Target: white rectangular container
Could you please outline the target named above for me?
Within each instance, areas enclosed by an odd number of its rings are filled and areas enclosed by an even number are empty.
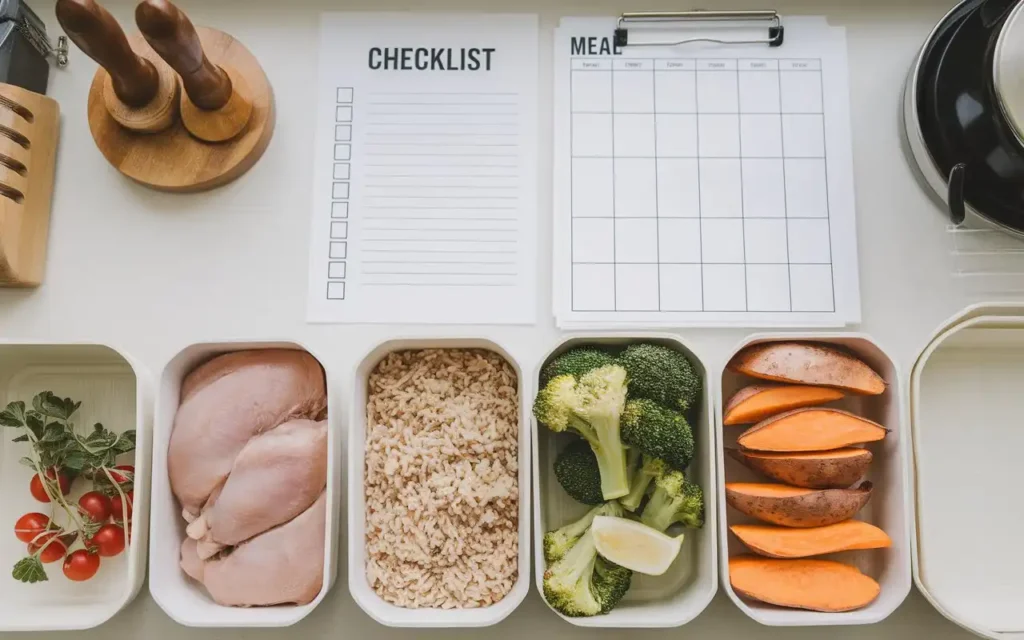
[[[722,585],[733,602],[751,618],[767,626],[814,626],[871,624],[885,619],[901,604],[909,593],[911,582],[910,556],[911,494],[909,471],[910,434],[902,407],[901,382],[898,369],[887,353],[866,335],[852,333],[816,333],[812,334],[758,334],[750,337],[737,347],[724,363],[715,419],[718,435],[720,533],[723,552],[721,560]],[[724,427],[722,416],[724,401],[751,380],[724,368],[732,356],[748,345],[766,342],[802,340],[835,345],[849,350],[883,377],[889,387],[881,396],[850,396],[830,405],[845,409],[880,423],[891,431],[884,440],[867,446],[874,456],[866,478],[874,484],[870,502],[854,517],[874,524],[884,530],[892,540],[891,548],[838,553],[822,557],[854,565],[881,584],[881,592],[874,602],[859,610],[837,613],[818,612],[779,607],[740,597],[730,584],[728,562],[730,557],[750,552],[728,529],[729,525],[753,523],[758,521],[727,506],[724,486],[726,482],[767,481],[764,477],[724,455],[724,447],[735,447],[736,439],[749,425]]]
[[[11,401],[22,400],[30,407],[35,394],[45,390],[83,402],[75,422],[80,431],[99,421],[114,432],[136,429],[136,451],[119,459],[118,464],[135,464],[135,479],[131,539],[124,553],[113,558],[102,558],[98,574],[86,583],[74,583],[63,576],[61,562],[44,565],[49,581],[26,585],[11,578],[11,566],[26,553],[26,545],[11,535],[16,520],[25,513],[49,511],[28,494],[32,471],[18,462],[28,452],[28,444],[10,442],[18,433],[13,429],[0,427],[0,520],[0,557],[3,568],[0,577],[0,631],[80,630],[94,627],[108,620],[135,598],[144,581],[148,530],[151,436],[149,379],[145,371],[129,357],[109,347],[95,344],[8,343],[0,344],[0,411]],[[73,505],[88,486],[74,486],[67,500]]]
[[[390,340],[378,345],[362,359],[356,370],[349,428],[348,451],[348,556],[349,586],[353,598],[360,607],[378,623],[392,627],[432,627],[445,628],[490,626],[502,621],[523,601],[529,589],[530,557],[530,495],[528,491],[530,463],[530,433],[526,417],[533,397],[529,381],[523,374],[521,365],[500,345],[485,339],[463,338],[441,338],[411,339]],[[366,574],[365,531],[364,454],[366,431],[366,410],[369,374],[389,352],[427,348],[473,348],[490,350],[503,357],[513,368],[517,376],[520,400],[519,463],[518,475],[519,493],[518,578],[509,593],[499,602],[489,607],[471,609],[409,608],[398,607],[380,598],[369,585]]]
[[[567,617],[552,609],[567,622],[582,627],[627,628],[653,628],[678,627],[691,621],[705,609],[714,597],[718,587],[717,564],[716,456],[713,420],[715,380],[701,360],[685,342],[670,334],[638,333],[580,335],[570,336],[554,348],[540,363],[534,374],[533,384],[538,386],[541,368],[551,360],[570,348],[588,344],[614,346],[622,346],[641,341],[657,343],[685,352],[699,368],[704,380],[703,400],[698,418],[692,426],[696,443],[695,454],[686,476],[701,486],[705,500],[705,525],[699,530],[686,530],[682,549],[673,566],[663,576],[648,576],[634,573],[629,591],[615,608],[607,614],[590,617]],[[543,553],[543,534],[580,518],[590,507],[577,503],[562,490],[554,474],[553,464],[563,437],[538,424],[530,412],[534,433],[533,494],[537,507],[534,514],[534,556],[536,589],[543,594],[543,575],[546,564]]]
[[[944,323],[920,356],[911,372],[910,401],[914,448],[915,499],[917,512],[913,565],[915,583],[930,602],[948,619],[980,636],[997,640],[1024,638],[1024,616],[1019,605],[1024,597],[1024,560],[1014,551],[1024,519],[1018,507],[1018,452],[1024,444],[1024,433],[1018,425],[1024,402],[1024,304],[983,305],[966,309]]]
[[[150,576],[149,589],[155,601],[177,623],[192,627],[285,627],[302,620],[320,603],[333,585],[337,571],[337,551],[339,534],[342,424],[342,408],[332,395],[333,382],[329,369],[324,366],[328,396],[328,458],[326,495],[328,516],[326,526],[323,586],[314,600],[306,605],[284,605],[269,607],[230,607],[217,604],[199,584],[187,577],[180,567],[180,546],[185,536],[185,523],[181,516],[181,508],[171,490],[167,469],[167,453],[175,415],[179,404],[181,382],[189,372],[217,355],[241,350],[282,348],[309,351],[301,345],[288,341],[260,342],[227,341],[191,345],[174,356],[165,367],[161,378],[155,416],[153,456],[153,506],[150,519],[152,534],[149,563]]]

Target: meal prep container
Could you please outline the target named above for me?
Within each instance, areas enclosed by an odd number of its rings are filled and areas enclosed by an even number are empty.
[[[349,588],[355,602],[378,623],[392,627],[482,627],[496,624],[508,616],[524,599],[529,589],[530,559],[530,494],[528,490],[531,452],[528,421],[533,394],[530,382],[523,374],[521,365],[501,346],[488,340],[471,338],[438,338],[434,339],[397,339],[387,341],[377,346],[365,356],[357,367],[348,436],[348,555]],[[365,531],[364,454],[367,423],[366,409],[369,375],[387,354],[398,350],[474,348],[490,350],[503,357],[513,368],[517,376],[520,399],[519,464],[519,512],[518,577],[512,589],[502,600],[491,606],[471,609],[409,608],[398,607],[380,598],[369,585],[366,574]]]
[[[717,500],[715,439],[712,418],[715,380],[701,360],[685,342],[671,335],[659,333],[632,333],[626,334],[580,335],[570,337],[559,344],[542,360],[534,375],[534,382],[539,384],[541,370],[550,360],[571,348],[588,344],[618,346],[643,341],[661,344],[685,352],[698,368],[704,379],[704,394],[699,416],[692,425],[696,446],[694,458],[687,472],[687,477],[701,486],[705,501],[705,525],[699,530],[685,529],[682,550],[670,569],[661,576],[650,576],[634,573],[630,589],[619,604],[607,614],[590,617],[570,618],[552,610],[569,623],[582,627],[635,628],[677,627],[691,621],[707,607],[717,591]],[[575,502],[561,489],[553,470],[554,460],[565,437],[552,432],[533,419],[534,439],[533,493],[536,506],[534,517],[534,555],[536,588],[543,594],[543,575],[546,563],[543,554],[543,537],[545,533],[576,520],[592,507]]]
[[[1019,425],[1024,402],[1024,305],[990,305],[970,307],[945,323],[923,351],[912,370],[910,390],[911,423],[913,435],[917,519],[913,561],[914,581],[928,600],[947,618],[977,635],[1000,640],[1024,637],[1024,614],[1019,606],[1024,599],[1024,559],[1012,550],[1018,545],[1024,518],[1019,507],[1018,451],[1024,444],[1024,434]]]
[[[269,607],[229,607],[215,603],[201,585],[190,579],[180,568],[180,546],[185,536],[185,523],[181,516],[181,507],[171,491],[167,468],[167,453],[175,415],[178,407],[182,380],[196,367],[218,355],[241,350],[282,348],[309,351],[294,342],[229,342],[195,344],[186,348],[173,357],[165,367],[161,378],[155,418],[153,462],[153,508],[151,514],[152,537],[149,564],[150,576],[149,589],[155,601],[170,617],[180,624],[193,627],[280,627],[292,625],[306,617],[321,601],[333,585],[337,570],[337,551],[339,534],[342,424],[342,409],[332,396],[333,383],[330,372],[324,366],[328,396],[328,456],[326,497],[328,513],[324,554],[324,581],[320,592],[311,603],[304,605],[284,605]]]
[[[744,341],[723,364],[720,392],[716,404],[716,422],[718,438],[719,499],[721,544],[724,550],[721,560],[722,585],[733,602],[752,619],[769,626],[811,626],[871,624],[885,619],[904,601],[911,587],[910,532],[912,525],[909,468],[910,436],[902,410],[899,372],[891,358],[868,336],[849,333],[819,333],[815,334],[757,334]],[[726,482],[773,482],[725,455],[725,447],[734,447],[738,436],[750,425],[724,427],[722,418],[724,401],[751,379],[724,369],[724,365],[743,348],[751,344],[794,340],[830,344],[847,349],[881,375],[889,387],[881,396],[849,396],[827,406],[845,409],[879,423],[890,430],[883,441],[866,445],[874,456],[865,479],[873,483],[872,495],[866,506],[854,517],[880,527],[892,540],[891,548],[845,552],[821,556],[854,565],[881,585],[881,592],[871,604],[858,610],[837,613],[819,612],[779,607],[740,597],[732,588],[729,577],[728,558],[750,552],[729,530],[729,525],[759,522],[726,505],[724,486]]]
[[[83,402],[75,421],[80,431],[99,421],[115,433],[136,428],[136,452],[121,457],[117,463],[135,465],[132,539],[124,552],[113,558],[103,558],[98,574],[86,583],[75,583],[64,577],[60,561],[45,565],[49,581],[26,585],[11,578],[11,566],[26,553],[26,546],[10,533],[21,514],[47,510],[32,498],[28,490],[33,473],[18,460],[27,453],[27,444],[10,442],[17,434],[14,429],[0,428],[0,482],[5,490],[0,495],[0,520],[6,534],[0,536],[0,554],[4,567],[0,581],[0,631],[81,630],[102,624],[127,605],[137,595],[144,581],[148,528],[151,424],[149,418],[151,405],[148,376],[133,359],[109,347],[95,344],[41,344],[5,342],[0,345],[0,410],[10,401],[22,400],[30,407],[35,394],[45,390]],[[87,487],[75,487],[67,499],[74,505]]]

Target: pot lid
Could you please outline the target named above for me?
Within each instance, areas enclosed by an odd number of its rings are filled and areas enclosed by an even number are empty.
[[[1012,11],[1001,29],[994,52],[994,86],[1004,115],[1019,140],[1024,144],[1024,0],[1022,0]]]

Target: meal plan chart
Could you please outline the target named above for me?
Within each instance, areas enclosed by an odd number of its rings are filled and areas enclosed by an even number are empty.
[[[371,13],[328,13],[321,16],[320,66],[312,207],[308,315],[311,322],[530,323],[536,322],[536,163],[537,19],[534,15]]]
[[[555,103],[555,311],[559,326],[616,324],[761,326],[840,325],[860,321],[845,41],[843,31],[813,18],[785,20],[785,44],[776,48],[760,45],[613,46],[614,19],[564,19],[556,34]],[[676,31],[629,29],[630,42],[645,38],[682,39]]]

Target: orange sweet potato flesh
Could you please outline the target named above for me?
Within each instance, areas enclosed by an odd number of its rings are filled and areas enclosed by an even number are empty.
[[[724,408],[723,425],[732,425],[756,422],[775,414],[799,408],[819,405],[838,400],[844,397],[843,391],[831,388],[802,385],[752,385],[739,390],[729,400]]]
[[[871,482],[865,482],[856,488],[815,490],[768,483],[725,483],[727,504],[742,513],[767,523],[783,526],[805,528],[831,525],[851,518],[865,506],[870,498],[872,487]]]
[[[729,558],[729,577],[732,588],[741,596],[779,606],[825,612],[843,612],[863,608],[875,600],[880,592],[880,585],[855,567],[835,561],[816,559],[783,559],[767,558],[750,555],[743,555]]]
[[[889,548],[892,543],[888,535],[881,529],[866,522],[851,519],[831,525],[811,528],[794,528],[764,525],[733,525],[729,528],[749,549],[762,556],[777,558],[801,558],[843,551],[882,548]]]
[[[820,489],[849,487],[862,478],[867,471],[873,458],[872,453],[864,448],[843,448],[834,450],[790,453],[745,451],[736,449],[726,449],[730,456],[746,466],[774,480],[798,487]]]
[[[876,395],[884,393],[886,386],[884,379],[863,362],[848,354],[832,347],[814,343],[796,342],[767,342],[748,346],[735,355],[726,367],[730,370],[760,379],[837,388],[864,395]]]
[[[746,450],[778,452],[822,451],[882,440],[887,435],[887,429],[872,421],[843,410],[820,407],[793,409],[763,420],[747,430],[737,438],[737,444]]]

